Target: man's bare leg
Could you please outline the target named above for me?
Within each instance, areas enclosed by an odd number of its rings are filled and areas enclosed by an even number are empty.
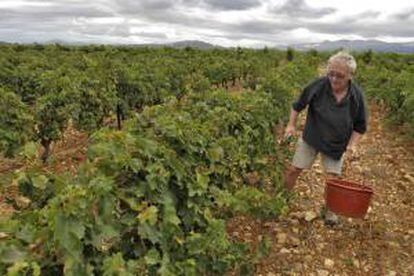
[[[284,175],[284,184],[286,189],[288,190],[292,190],[296,183],[296,181],[298,177],[303,170],[303,169],[295,167],[296,166],[291,165],[285,170]]]

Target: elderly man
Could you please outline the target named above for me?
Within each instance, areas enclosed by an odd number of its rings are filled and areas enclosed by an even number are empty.
[[[366,130],[366,114],[364,98],[361,90],[351,78],[356,68],[356,63],[354,58],[346,52],[340,52],[329,58],[326,76],[318,78],[305,87],[297,101],[293,103],[289,122],[285,130],[285,138],[296,134],[297,115],[308,105],[305,127],[302,137],[298,141],[292,164],[285,172],[284,179],[286,188],[290,190],[294,187],[296,181],[302,170],[310,168],[318,154],[321,154],[323,167],[327,176],[336,176],[341,174],[345,152],[351,156],[354,152],[354,148],[361,136]],[[338,217],[328,210],[325,215],[325,224],[333,225],[339,222]]]

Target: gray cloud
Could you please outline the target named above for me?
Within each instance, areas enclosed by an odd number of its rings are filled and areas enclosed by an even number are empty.
[[[27,41],[28,38],[36,41],[60,39],[66,39],[71,40],[73,35],[77,34],[81,37],[84,35],[112,35],[127,36],[127,30],[122,30],[115,25],[111,24],[91,24],[85,23],[92,19],[111,18],[115,15],[112,9],[106,5],[107,1],[98,1],[91,3],[86,2],[68,1],[53,3],[47,5],[24,5],[20,7],[6,7],[0,8],[1,15],[0,20],[0,40],[7,40],[7,38],[19,41]],[[10,30],[16,34],[10,37]]]
[[[269,21],[259,20],[252,20],[241,23],[233,24],[221,27],[226,30],[230,33],[248,34],[252,34],[261,35],[266,34],[270,35],[279,33],[283,31],[287,31],[295,29],[301,26],[300,24],[293,22],[277,22],[279,23]]]
[[[8,16],[19,17],[24,18],[27,16],[35,18],[40,22],[44,20],[48,20],[56,18],[60,19],[65,18],[88,17],[101,17],[108,16],[112,14],[104,5],[89,3],[59,2],[61,3],[52,3],[47,6],[25,6],[17,8],[0,8],[0,12],[2,13],[1,20],[9,20]],[[6,13],[6,16],[3,14]]]
[[[410,20],[414,19],[414,8],[413,8],[406,11],[401,12],[393,15],[392,18],[403,21]]]
[[[271,12],[277,14],[286,15],[295,18],[300,17],[313,18],[317,18],[334,13],[337,10],[329,7],[325,8],[314,8],[306,4],[305,0],[288,0],[282,5],[271,8]]]
[[[218,10],[246,10],[257,7],[261,5],[261,2],[258,0],[229,0],[225,1],[221,0],[204,0],[204,1],[208,6]]]
[[[121,24],[113,26],[109,28],[109,34],[120,37],[128,37],[131,35],[130,28],[129,24],[124,24],[126,23],[122,24]],[[107,27],[109,27],[108,25]]]
[[[412,16],[410,20],[402,20],[391,15],[392,19],[379,21],[378,18],[382,13],[374,11],[368,11],[356,15],[343,17],[334,22],[322,22],[300,18],[291,21],[281,20],[276,22],[261,20],[254,20],[236,24],[223,26],[220,28],[230,34],[234,34],[238,36],[244,35],[251,38],[254,37],[263,39],[266,35],[270,37],[278,34],[282,32],[291,31],[299,28],[303,28],[315,33],[334,35],[359,35],[368,38],[374,38],[379,36],[414,37],[414,19]]]
[[[140,1],[134,0],[115,0],[116,6],[117,4],[118,9],[121,13],[130,14],[138,14],[144,12],[152,12],[165,10],[172,9],[175,5],[176,2],[172,0],[138,0]]]
[[[167,37],[165,33],[157,32],[137,32],[139,33],[134,33],[134,35],[137,35],[141,37],[151,38],[160,39],[167,39]]]
[[[359,19],[377,19],[381,14],[381,12],[375,11],[365,11],[367,12],[360,13],[353,17],[358,20]]]
[[[348,35],[353,34],[360,35],[367,38],[374,38],[378,36],[412,37],[414,37],[414,17],[409,18],[407,19],[393,15],[386,21],[377,19],[380,14],[379,12],[370,11],[354,15],[341,18],[334,24],[330,24],[317,22],[313,22],[307,25],[310,30],[315,32],[331,34],[346,34]]]

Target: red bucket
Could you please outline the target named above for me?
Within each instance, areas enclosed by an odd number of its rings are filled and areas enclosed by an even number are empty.
[[[370,187],[364,184],[363,185],[352,181],[331,178],[326,180],[325,195],[326,205],[328,209],[337,214],[342,215],[347,217],[362,218],[364,217],[366,213],[370,203],[373,193],[373,189]]]

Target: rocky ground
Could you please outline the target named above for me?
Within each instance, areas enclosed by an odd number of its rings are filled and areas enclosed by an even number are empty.
[[[265,221],[244,217],[237,217],[229,223],[229,234],[234,238],[255,244],[266,235],[271,238],[272,244],[269,255],[256,267],[255,275],[414,275],[414,142],[404,138],[403,133],[383,124],[385,112],[375,105],[370,105],[371,112],[369,130],[363,137],[357,149],[357,157],[354,161],[347,160],[343,177],[351,180],[364,181],[373,187],[375,193],[365,219],[351,219],[342,217],[341,225],[333,227],[326,227],[319,214],[324,202],[324,175],[319,159],[310,170],[304,172],[300,177],[294,191],[295,195],[289,206],[288,212],[277,219]]]

